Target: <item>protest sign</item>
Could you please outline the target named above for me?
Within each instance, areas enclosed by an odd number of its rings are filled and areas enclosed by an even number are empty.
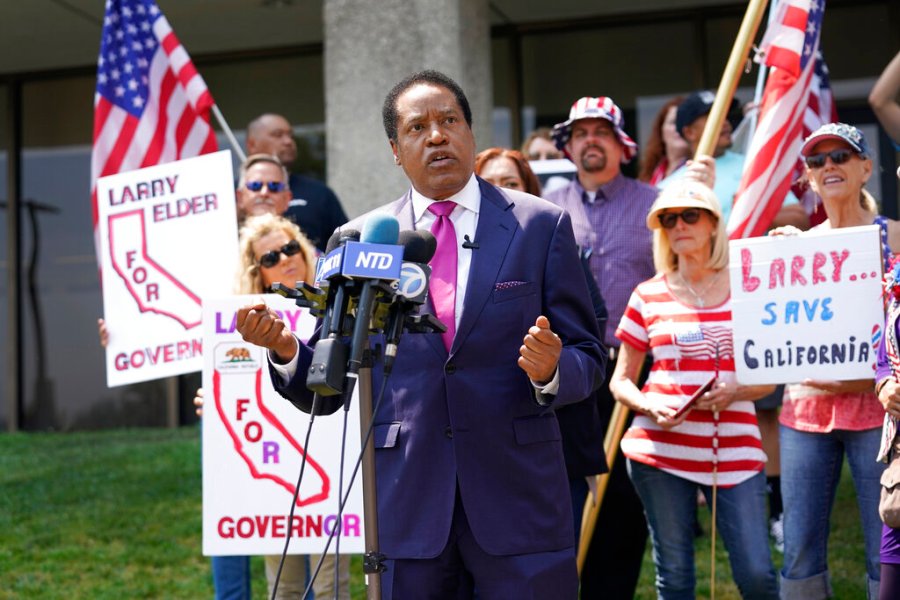
[[[822,380],[845,380],[873,378],[877,346],[880,341],[884,319],[881,283],[883,264],[878,225],[833,230],[796,236],[747,238],[730,242],[730,274],[737,380],[744,385],[800,382],[806,378]]]
[[[204,300],[204,357],[203,468],[203,553],[207,555],[234,555],[281,554],[289,529],[292,537],[289,554],[320,554],[338,522],[341,441],[344,424],[343,412],[315,418],[307,446],[305,442],[310,418],[274,391],[271,383],[265,349],[244,342],[235,328],[236,310],[260,299],[256,295]],[[341,553],[363,553],[364,547],[361,475],[357,477],[341,520]],[[288,327],[303,341],[311,335],[315,323],[308,311],[277,295],[263,296],[267,305],[279,312]],[[360,447],[358,401],[354,397],[346,427],[347,437],[343,486],[348,485]],[[306,461],[292,520],[288,518],[304,454]]]
[[[101,269],[105,320],[110,334],[106,353],[107,383],[110,387],[201,370],[201,301],[207,297],[228,295],[234,289],[238,252],[234,183],[230,152],[224,151],[100,178],[97,187],[101,251]]]

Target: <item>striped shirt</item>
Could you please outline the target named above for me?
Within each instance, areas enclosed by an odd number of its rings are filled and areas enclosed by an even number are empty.
[[[617,338],[640,351],[652,353],[653,365],[643,391],[649,401],[677,408],[700,388],[718,368],[718,381],[736,382],[730,297],[718,306],[702,308],[685,305],[673,295],[663,274],[639,284],[632,295],[616,333]],[[754,405],[751,401],[737,401],[719,413],[694,408],[680,425],[667,430],[645,415],[638,414],[620,444],[626,457],[702,485],[713,485],[713,465],[717,465],[717,484],[728,488],[749,479],[764,468],[766,456],[762,449]]]
[[[583,252],[588,252],[590,268],[609,312],[604,341],[608,346],[618,346],[619,342],[614,336],[616,326],[624,311],[630,294],[639,283],[653,276],[655,272],[652,255],[652,234],[646,225],[646,217],[658,193],[654,187],[619,174],[598,189],[596,197],[591,199],[576,177],[568,186],[543,195],[546,199],[566,210],[571,217],[576,241]]]

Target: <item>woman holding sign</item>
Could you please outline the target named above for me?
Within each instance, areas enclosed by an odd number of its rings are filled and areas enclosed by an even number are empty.
[[[694,597],[694,520],[698,488],[706,497],[727,548],[735,581],[744,598],[778,598],[777,580],[769,551],[767,530],[765,460],[752,401],[770,393],[775,386],[741,386],[736,383],[731,318],[727,238],[718,201],[711,190],[698,182],[685,180],[664,190],[648,213],[647,224],[654,232],[653,252],[658,275],[636,287],[615,336],[624,342],[609,386],[615,398],[637,413],[622,442],[630,476],[643,503],[652,538],[659,597]],[[652,353],[653,365],[643,390],[636,385],[647,352]]]
[[[247,218],[240,230],[240,264],[236,289],[239,294],[257,294],[269,292],[276,281],[292,286],[298,280],[313,284],[317,255],[316,249],[293,222],[273,214],[263,214]],[[307,555],[286,555],[275,598],[300,598],[307,586],[308,560]],[[220,589],[228,586],[242,572],[247,579],[245,585],[249,589],[249,568],[246,557],[213,557],[213,567],[218,599]],[[325,556],[322,568],[314,584],[315,597],[334,598],[334,555]],[[281,558],[281,554],[264,556],[266,572],[271,597]],[[340,562],[340,598],[349,598],[349,556],[342,556]],[[199,413],[202,409],[203,399],[202,389],[195,400]]]
[[[850,466],[859,506],[865,543],[868,598],[877,598],[880,577],[879,550],[881,527],[878,511],[881,475],[884,465],[872,459],[878,454],[884,410],[873,391],[873,379],[852,381],[806,381],[786,386],[780,419],[781,481],[784,506],[784,528],[785,550],[781,584],[784,598],[825,598],[831,595],[827,561],[827,546],[830,516],[845,454]],[[872,172],[869,149],[861,130],[842,123],[832,123],[820,127],[807,138],[801,150],[810,186],[821,196],[827,219],[813,231],[876,224],[880,226],[884,260],[900,248],[900,224],[878,215],[876,203],[864,187]],[[789,228],[781,228],[773,234],[798,233]]]

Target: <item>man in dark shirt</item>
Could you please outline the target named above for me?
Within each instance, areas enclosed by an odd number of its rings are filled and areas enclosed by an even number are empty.
[[[312,178],[292,172],[289,177],[289,184],[293,197],[287,210],[283,215],[294,221],[317,248],[324,251],[326,242],[335,229],[348,221],[347,217],[335,193],[326,185]],[[282,115],[267,113],[259,116],[248,125],[246,145],[248,154],[262,153],[276,155],[286,167],[297,159],[297,148],[290,123]]]

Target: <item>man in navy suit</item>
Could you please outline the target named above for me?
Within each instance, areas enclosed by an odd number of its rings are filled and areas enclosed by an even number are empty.
[[[439,247],[431,266],[446,250],[456,253],[450,317],[443,318],[456,335],[408,334],[402,338],[384,402],[375,417],[375,443],[380,550],[389,558],[382,583],[384,598],[470,598],[476,588],[481,599],[576,599],[577,584],[572,511],[555,407],[583,400],[604,381],[604,353],[567,213],[545,201],[521,192],[498,189],[474,176],[475,145],[468,102],[459,85],[441,73],[426,71],[405,78],[388,93],[382,115],[395,160],[410,180],[413,188],[398,200],[377,210],[396,216],[402,229],[430,229],[441,219],[450,219],[457,243]],[[275,385],[286,398],[307,406],[312,396],[304,384],[312,350],[292,337],[273,311],[260,304],[240,310],[237,325],[245,340],[269,348]],[[447,298],[432,289],[430,303],[447,308]],[[456,205],[445,218],[431,213],[446,202]],[[376,363],[373,387],[381,387],[382,370]],[[348,226],[361,229],[362,217]]]

